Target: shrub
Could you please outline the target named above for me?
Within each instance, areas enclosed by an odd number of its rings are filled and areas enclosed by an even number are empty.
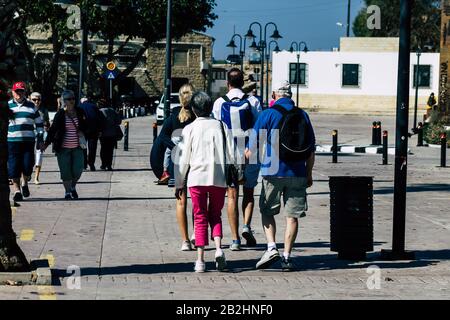
[[[433,124],[429,124],[424,127],[424,139],[427,143],[432,144],[440,144],[441,134],[445,131],[445,127],[446,127],[450,126],[450,116],[445,116],[437,122]],[[447,144],[450,148],[450,130],[447,130]]]

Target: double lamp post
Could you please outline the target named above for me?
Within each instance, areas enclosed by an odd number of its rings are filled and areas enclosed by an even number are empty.
[[[269,64],[270,54],[270,48],[271,44],[275,44],[276,46],[274,50],[276,52],[280,51],[276,40],[283,38],[279,33],[276,23],[270,22],[266,23],[263,27],[260,23],[255,21],[251,23],[247,32],[244,38],[238,34],[233,35],[230,42],[226,47],[236,48],[235,40],[234,42],[235,37],[239,37],[240,41],[240,53],[239,51],[241,65],[241,69],[243,72],[244,59],[245,55],[246,39],[253,40],[249,48],[260,52],[261,63],[260,76],[260,88],[261,96],[264,100],[264,74],[265,60],[267,60],[267,64]],[[270,38],[275,39],[267,43],[267,30],[269,26],[274,26],[274,31]],[[256,38],[257,38],[253,32],[252,27],[256,24],[259,28],[259,43],[256,42]],[[268,84],[268,69],[266,70],[267,80],[265,96],[265,101],[267,104],[269,99],[268,95],[269,91]],[[244,43],[242,47],[242,42]]]

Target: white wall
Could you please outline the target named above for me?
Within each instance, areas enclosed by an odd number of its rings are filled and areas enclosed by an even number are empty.
[[[394,52],[384,52],[380,53],[364,52],[312,52],[305,53],[300,52],[300,63],[307,63],[309,70],[309,79],[307,87],[300,86],[299,94],[350,95],[367,95],[396,96],[397,90],[398,53]],[[273,83],[284,80],[289,80],[289,63],[297,63],[297,54],[286,51],[278,53],[273,53]],[[419,96],[429,96],[432,91],[438,96],[439,80],[439,53],[422,53],[420,61],[421,65],[431,64],[431,88],[419,89]],[[359,64],[362,66],[361,79],[361,87],[357,88],[342,87],[342,64]],[[414,71],[413,67],[417,62],[417,57],[415,53],[411,53],[411,72],[410,79],[411,96],[415,95],[412,76]],[[295,95],[296,92],[296,85],[293,85],[292,90]]]

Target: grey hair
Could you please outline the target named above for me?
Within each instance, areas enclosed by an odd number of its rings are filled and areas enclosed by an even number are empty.
[[[63,109],[66,105],[65,102],[65,98],[70,97],[74,97],[75,99],[75,93],[71,90],[64,90],[61,94],[61,106]]]
[[[292,96],[292,92],[290,88],[279,88],[274,91],[275,93],[276,94],[283,97],[291,98]]]
[[[276,95],[283,97],[291,98],[292,96],[291,86],[289,82],[286,80],[284,80],[279,83],[276,83],[274,87],[275,87],[275,89],[274,91]]]
[[[32,92],[30,96],[33,97],[41,97],[41,94],[38,92],[33,92],[33,94]]]
[[[213,106],[212,100],[211,99],[205,92],[201,91],[197,91],[192,95],[191,102],[190,102],[193,110],[195,114],[199,117],[209,117],[211,114]]]

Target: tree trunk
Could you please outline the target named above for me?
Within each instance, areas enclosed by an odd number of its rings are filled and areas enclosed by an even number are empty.
[[[4,271],[15,272],[22,272],[29,271],[30,267],[26,258],[16,241],[16,235],[13,230],[12,225],[12,215],[9,198],[10,192],[7,170],[8,151],[7,144],[7,135],[8,119],[7,106],[4,101],[0,101],[0,272]]]

